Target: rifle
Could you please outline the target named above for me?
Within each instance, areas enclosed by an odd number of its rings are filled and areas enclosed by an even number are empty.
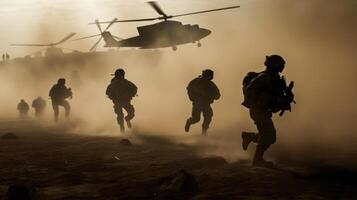
[[[283,116],[283,115],[286,110],[290,110],[288,111],[291,112],[291,103],[297,104],[296,103],[296,101],[294,99],[294,95],[292,91],[292,90],[294,87],[294,81],[291,81],[289,85],[287,87],[286,82],[286,80],[284,76],[283,76],[282,80],[284,96],[287,102],[284,102],[284,105],[283,105],[281,110],[279,114],[279,116]]]

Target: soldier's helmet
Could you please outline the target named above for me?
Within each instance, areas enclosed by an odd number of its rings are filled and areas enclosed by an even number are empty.
[[[57,83],[60,85],[65,85],[65,79],[64,78],[60,78],[60,80],[59,78]]]
[[[116,70],[114,74],[115,77],[124,77],[125,75],[125,71],[121,68],[120,68]]]
[[[266,58],[265,63],[264,63],[267,68],[277,72],[282,72],[284,69],[286,61],[285,63],[285,61],[281,56],[277,55],[273,55],[269,56],[266,56]]]
[[[206,69],[202,71],[202,77],[209,80],[212,80],[214,75],[214,71],[213,71],[209,69]]]

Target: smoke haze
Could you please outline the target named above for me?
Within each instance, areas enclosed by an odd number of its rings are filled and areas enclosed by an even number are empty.
[[[74,96],[71,102],[73,118],[79,124],[74,131],[85,134],[103,134],[116,135],[118,131],[111,101],[105,97],[105,90],[111,79],[110,75],[118,67],[123,67],[126,71],[126,77],[138,86],[140,95],[132,100],[136,110],[135,126],[138,131],[156,134],[175,135],[184,134],[183,129],[186,118],[190,116],[191,106],[186,93],[187,83],[200,74],[203,69],[210,68],[215,71],[215,81],[221,91],[222,98],[213,104],[214,116],[210,131],[212,139],[206,143],[215,143],[217,147],[207,150],[233,160],[241,155],[240,148],[240,132],[244,130],[255,130],[254,124],[249,118],[247,110],[240,105],[242,101],[241,82],[247,71],[262,71],[265,55],[276,54],[282,55],[288,63],[284,73],[289,80],[295,80],[295,93],[297,104],[293,106],[293,113],[286,113],[283,118],[275,117],[278,134],[278,144],[276,149],[287,148],[301,152],[303,145],[309,145],[317,149],[335,146],[338,152],[351,151],[356,152],[356,114],[356,82],[357,18],[357,5],[355,1],[310,0],[296,1],[273,0],[263,1],[211,1],[201,8],[206,1],[160,1],[159,4],[174,13],[174,5],[179,5],[177,12],[206,9],[240,4],[242,7],[236,10],[177,19],[185,23],[198,23],[200,27],[212,30],[212,34],[201,41],[203,46],[199,49],[193,43],[178,47],[178,51],[174,52],[170,49],[156,50],[124,50],[121,59],[114,56],[93,58],[80,66],[73,64],[64,68],[56,66],[50,69],[44,69],[40,66],[23,67],[9,64],[0,68],[1,119],[17,118],[16,105],[23,97],[30,104],[33,99],[40,95],[47,98],[50,87],[61,77],[67,78],[67,85],[71,87],[70,78],[71,71],[75,69],[79,71],[82,84],[79,88],[73,88]],[[93,15],[84,17],[82,12],[74,18],[66,19],[67,14],[73,16],[80,3],[70,4],[64,10],[52,10],[56,14],[39,16],[32,20],[36,26],[27,29],[30,36],[23,38],[2,37],[6,42],[19,41],[45,41],[58,40],[66,34],[75,30],[82,35],[95,34],[95,27],[85,25],[97,16],[131,18],[122,13],[118,16],[113,10],[124,6],[126,10],[135,8],[139,5],[146,8],[144,1],[135,1],[131,3],[114,3],[118,1],[105,1]],[[121,24],[111,30],[113,34],[122,37],[128,37],[138,34],[134,31],[137,24]],[[92,45],[92,40],[76,44],[67,44],[72,48],[86,49]],[[142,11],[144,16],[137,12],[133,18],[150,16],[155,14],[148,8]],[[52,124],[52,111],[49,99],[47,105],[47,118]],[[46,22],[47,18],[60,21],[60,28],[53,22]],[[200,125],[195,125],[193,134],[199,135]],[[0,47],[4,51],[9,48],[3,40]],[[18,31],[16,27],[5,32]],[[15,56],[17,50],[11,49]],[[88,3],[87,8],[94,5]],[[62,7],[54,4],[54,8]],[[34,51],[30,49],[26,54]]]

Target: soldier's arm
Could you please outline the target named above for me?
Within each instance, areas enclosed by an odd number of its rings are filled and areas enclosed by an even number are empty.
[[[55,86],[52,86],[52,87],[49,92],[49,96],[52,97],[53,95]]]
[[[111,91],[112,83],[108,85],[106,91],[106,93],[107,97],[111,98]]]
[[[137,94],[137,90],[138,90],[137,86],[133,83],[129,81],[130,86],[134,92],[136,94]]]

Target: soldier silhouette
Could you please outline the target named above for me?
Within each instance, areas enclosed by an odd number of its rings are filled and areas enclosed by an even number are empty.
[[[280,73],[284,70],[285,62],[281,56],[277,55],[273,55],[269,56],[266,56],[265,64],[266,68],[264,71],[257,73],[253,72],[249,72],[243,80],[243,86],[244,102],[241,104],[249,109],[250,117],[254,122],[258,130],[258,133],[246,132],[242,132],[242,146],[244,150],[247,150],[248,146],[251,142],[257,143],[255,154],[253,160],[253,165],[256,166],[270,167],[274,166],[272,162],[266,161],[264,160],[263,156],[265,152],[276,140],[276,130],[272,118],[272,114],[281,110],[284,111],[291,102],[293,102],[294,97],[292,93],[288,96],[285,90],[286,88],[285,80],[280,77]]]
[[[185,129],[186,132],[189,132],[191,125],[196,123],[200,121],[200,117],[202,112],[204,118],[202,126],[202,135],[206,135],[208,129],[213,115],[213,111],[211,105],[214,101],[219,99],[221,95],[219,90],[215,83],[212,80],[214,76],[214,72],[210,69],[202,70],[202,75],[194,79],[188,84],[187,89],[188,94],[189,98],[192,102],[192,113],[191,117],[186,120]]]
[[[124,118],[126,122],[128,127],[128,128],[132,128],[131,121],[134,118],[135,112],[134,106],[131,103],[132,98],[137,95],[137,86],[133,83],[126,79],[125,78],[125,71],[120,68],[115,71],[114,77],[111,81],[106,90],[106,94],[112,101],[114,105],[114,110],[117,115],[117,121],[120,127],[121,132],[125,132],[124,122]],[[125,109],[128,115],[124,117],[123,109]]]
[[[6,60],[10,60],[10,57],[8,53],[6,53]]]
[[[35,116],[39,118],[40,117],[42,117],[46,106],[46,101],[40,96],[38,97],[37,98],[33,100],[32,105],[32,106],[35,110]]]
[[[20,103],[18,103],[17,108],[19,112],[21,118],[24,118],[28,116],[29,109],[29,105],[26,103],[24,99],[21,99]]]
[[[58,121],[59,113],[59,106],[63,106],[65,109],[65,116],[67,120],[69,118],[70,110],[70,105],[68,101],[65,99],[69,98],[72,98],[72,93],[71,88],[67,88],[65,85],[66,80],[63,78],[59,78],[57,84],[53,85],[51,89],[50,90],[49,95],[52,101],[52,105],[54,112],[54,118],[56,123]]]
[[[2,54],[2,59],[4,63],[6,61],[6,57],[5,54]]]

